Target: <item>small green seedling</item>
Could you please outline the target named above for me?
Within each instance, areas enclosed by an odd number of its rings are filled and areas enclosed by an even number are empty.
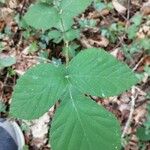
[[[62,34],[65,49],[66,63],[64,64],[40,64],[28,70],[24,75],[20,77],[14,90],[10,111],[10,115],[22,119],[32,120],[38,118],[46,112],[60,99],[60,105],[57,109],[52,122],[49,138],[50,144],[53,150],[120,150],[121,146],[121,131],[119,123],[113,114],[109,112],[102,106],[98,105],[87,96],[85,95],[99,96],[104,98],[117,95],[128,89],[133,85],[137,83],[137,79],[130,69],[124,64],[115,59],[114,57],[103,50],[94,48],[85,49],[80,52],[70,61],[68,56],[70,43],[66,35],[72,28],[73,22],[73,18],[85,10],[92,2],[92,0],[86,0],[82,1],[78,0],[50,0],[52,1],[40,2],[32,5],[29,9],[24,18],[27,23],[34,28],[43,30],[52,29],[56,30]],[[56,32],[51,33],[53,37],[57,37]]]
[[[8,67],[16,63],[16,58],[14,57],[8,56],[4,56],[6,57],[0,57],[0,69],[4,69],[2,68]]]

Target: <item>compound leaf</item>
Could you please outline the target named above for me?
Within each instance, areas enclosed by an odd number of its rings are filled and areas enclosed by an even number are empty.
[[[85,0],[81,2],[80,0],[62,0],[60,3],[60,9],[62,9],[63,13],[63,15],[67,14],[71,15],[69,16],[72,17],[76,16],[84,11],[85,11],[86,8],[91,4],[93,0]]]
[[[92,95],[105,97],[114,96],[119,94],[128,89],[137,82],[137,79],[130,69],[124,64],[120,62],[115,58],[106,52],[104,50],[100,49],[91,48],[83,51],[78,54],[70,63],[68,67],[69,79],[70,82],[74,85],[79,88],[81,92]]]
[[[28,70],[18,81],[13,94],[11,107],[10,114],[18,118],[31,120],[29,119],[34,119],[38,118],[48,110],[61,96],[66,89],[65,90],[66,84],[66,82],[64,78],[65,70],[64,71],[64,66],[55,66],[51,64],[41,64]]]
[[[82,12],[91,4],[93,0],[85,0],[81,2],[80,0],[65,0],[57,1],[54,0],[54,5],[49,5],[45,3],[39,2],[41,3],[37,3],[31,6],[27,12],[24,17],[27,24],[37,29],[43,29],[45,30],[55,27],[63,31],[65,30],[66,32],[73,24],[73,17],[74,17]]]
[[[78,15],[84,11],[85,11],[86,8],[91,4],[93,0],[85,0],[81,2],[80,0],[61,0],[59,3],[59,7],[62,13],[59,14],[61,19],[62,19],[62,21],[60,20],[58,23],[57,27],[61,30],[65,30],[65,31],[69,29],[70,29],[71,25],[72,27],[73,21],[73,17],[77,16]],[[62,22],[63,20],[63,25],[62,26]]]
[[[111,113],[106,110],[101,106],[99,106],[93,101],[81,94],[80,92],[69,89],[69,94],[65,97],[60,106],[57,110],[55,115],[53,119],[50,136],[50,143],[51,145],[53,150],[61,150],[62,148],[65,150],[101,150],[99,149],[106,150],[120,150],[120,129],[119,124],[116,118]]]
[[[50,29],[50,28],[55,26],[56,22],[60,19],[59,18],[57,11],[54,7],[50,7],[50,6],[44,3],[36,3],[38,4],[31,5],[29,9],[25,15],[24,18],[28,25],[29,25],[37,29],[41,29],[45,30]]]

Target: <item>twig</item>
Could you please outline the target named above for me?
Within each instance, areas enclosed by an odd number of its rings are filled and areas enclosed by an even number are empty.
[[[20,11],[19,18],[21,19],[22,18],[23,10],[25,6],[26,2],[26,0],[23,0],[23,3]]]
[[[127,20],[131,19],[130,18],[130,6],[131,0],[128,0],[128,4],[127,13]]]
[[[4,88],[7,82],[8,78],[8,72],[4,80],[3,84],[1,88],[2,90],[0,98],[0,100],[3,100],[4,92]]]
[[[134,107],[136,108],[136,109],[141,106],[147,102],[147,98],[146,100],[140,101],[138,105]]]
[[[130,113],[127,121],[123,130],[122,135],[121,134],[122,140],[125,136],[125,135],[127,132],[131,123],[133,114],[134,112],[135,104],[135,100],[136,100],[138,95],[137,94],[135,91],[135,87],[133,87],[131,91],[132,95],[131,98],[131,102]]]
[[[125,36],[125,34],[122,35],[122,36],[118,38],[119,40],[118,44],[111,50],[113,51],[119,47],[119,46],[123,45]]]
[[[140,95],[145,96],[148,94],[139,88],[140,87],[135,86],[135,88],[138,92]]]
[[[136,71],[140,64],[143,62],[144,58],[145,57],[142,57],[132,70],[135,71]]]
[[[37,56],[23,56],[24,58],[31,59],[39,59],[45,61],[49,63],[52,63],[52,61],[46,58],[41,57]]]

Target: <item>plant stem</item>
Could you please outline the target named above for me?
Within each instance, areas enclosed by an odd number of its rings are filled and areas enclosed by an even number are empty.
[[[66,40],[66,33],[64,23],[62,17],[61,19],[61,24],[63,31],[62,31],[64,43],[65,51],[66,65],[67,66],[69,62],[69,41]]]
[[[66,65],[68,65],[69,61],[69,42],[67,41],[65,41],[65,55],[66,61]]]
[[[65,51],[66,65],[67,66],[69,62],[69,41],[66,40],[66,32],[63,19],[61,16],[62,12],[62,9],[60,8],[58,3],[56,3],[58,2],[54,0],[54,4],[59,12],[61,21],[62,33],[64,44]]]

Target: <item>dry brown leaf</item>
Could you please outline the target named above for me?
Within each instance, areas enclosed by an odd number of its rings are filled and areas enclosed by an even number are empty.
[[[4,30],[5,24],[4,20],[0,20],[0,32],[2,32],[3,28]]]
[[[18,0],[6,0],[6,5],[7,3],[8,7],[12,9],[17,8],[18,4]]]
[[[146,113],[146,104],[144,104],[144,105],[139,107],[139,108],[135,110],[134,115],[135,124],[139,124],[140,120],[145,117]]]
[[[150,0],[148,2],[144,3],[141,9],[142,13],[145,15],[150,15]]]
[[[101,37],[101,39],[99,40],[88,39],[88,40],[90,44],[91,45],[95,45],[99,47],[107,47],[109,43],[108,39],[104,38],[106,37]]]
[[[114,7],[117,12],[122,14],[126,13],[126,11],[127,9],[116,0],[113,0],[112,3]]]
[[[12,23],[13,18],[12,17],[14,13],[12,9],[8,8],[0,8],[0,19],[5,21],[6,25],[8,23],[9,25],[11,21]]]
[[[41,146],[45,144],[47,140],[47,136],[46,135],[48,132],[50,117],[48,113],[45,113],[44,115],[37,120],[34,120],[33,125],[31,127],[31,131],[34,138],[34,142],[36,145],[36,146],[40,148]]]

